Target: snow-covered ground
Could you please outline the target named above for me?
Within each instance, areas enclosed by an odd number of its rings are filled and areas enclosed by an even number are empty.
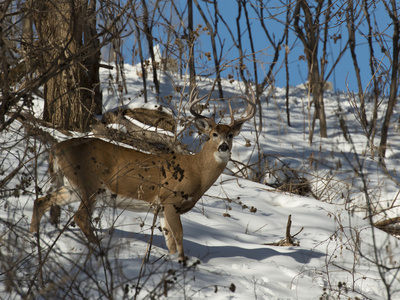
[[[36,185],[44,193],[48,187],[46,147],[32,136],[27,138],[27,133],[17,121],[6,131],[1,133],[1,180],[21,163],[18,175],[2,190],[0,218],[1,267],[0,278],[0,297],[6,299],[18,299],[32,287],[35,298],[96,299],[112,295],[116,299],[151,298],[186,299],[340,299],[386,299],[389,285],[392,299],[400,298],[399,265],[400,250],[399,240],[371,226],[367,217],[368,201],[372,202],[372,210],[382,212],[374,216],[374,221],[399,215],[397,200],[399,187],[396,168],[399,158],[400,139],[393,127],[400,114],[395,110],[390,136],[385,171],[378,167],[377,156],[373,157],[365,135],[355,116],[355,109],[348,100],[349,96],[343,93],[326,92],[325,101],[329,138],[321,139],[317,129],[312,147],[308,142],[308,92],[299,86],[290,89],[290,127],[287,123],[284,89],[276,88],[268,99],[262,98],[262,130],[259,130],[259,120],[247,122],[239,136],[235,139],[232,154],[233,161],[252,165],[252,171],[238,172],[240,164],[230,163],[226,171],[205,194],[193,210],[182,216],[185,252],[189,259],[187,268],[178,263],[176,257],[169,256],[161,231],[155,229],[148,263],[144,263],[151,235],[152,214],[124,212],[107,208],[95,211],[94,217],[101,216],[98,226],[99,233],[104,234],[100,249],[89,249],[78,227],[69,227],[62,232],[50,224],[47,214],[41,221],[40,248],[36,237],[28,233]],[[125,65],[128,94],[119,95],[115,83],[109,83],[109,71],[102,71],[104,111],[111,110],[121,105],[133,107],[144,101],[141,95],[141,81],[134,66]],[[172,101],[163,103],[177,115],[180,107],[186,109],[185,101],[180,105],[181,96],[172,86],[188,87],[185,82],[171,74],[161,76],[162,100],[172,95]],[[273,184],[294,173],[309,180],[312,192],[306,197],[272,188],[264,183]],[[289,214],[292,220],[291,235],[295,234],[299,246],[273,246],[268,244],[284,239]],[[241,96],[240,83],[223,81],[226,97]],[[62,209],[61,230],[74,213],[70,206]],[[187,132],[182,132],[179,137],[194,150],[199,146]],[[198,84],[203,94],[211,87],[210,79],[199,79]],[[341,113],[351,137],[346,139],[339,124]],[[41,113],[42,101],[38,98],[33,109],[38,117]],[[27,192],[17,195],[12,191],[25,185]],[[149,99],[156,98],[150,86]],[[365,196],[363,180],[366,184],[369,197]],[[242,177],[259,178],[257,183]],[[36,272],[43,261],[43,272]],[[217,105],[227,105],[219,101]],[[381,115],[385,106],[381,105]]]

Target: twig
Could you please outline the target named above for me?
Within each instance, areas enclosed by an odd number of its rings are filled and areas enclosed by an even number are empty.
[[[286,238],[281,240],[277,242],[271,243],[265,243],[262,245],[279,246],[300,246],[300,242],[298,241],[293,241],[293,237],[294,237],[300,233],[304,228],[303,226],[295,235],[291,235],[290,233],[292,221],[291,220],[291,215],[289,215],[288,218],[286,229]]]

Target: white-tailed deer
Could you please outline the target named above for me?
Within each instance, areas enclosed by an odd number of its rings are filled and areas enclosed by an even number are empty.
[[[195,117],[195,125],[200,132],[209,136],[209,139],[198,153],[193,155],[175,154],[174,153],[161,155],[147,154],[98,139],[90,138],[77,138],[58,143],[53,147],[50,157],[51,171],[56,183],[55,190],[46,196],[35,200],[30,232],[38,232],[41,218],[53,205],[63,205],[74,202],[81,202],[79,207],[74,216],[75,221],[90,242],[98,243],[91,222],[91,217],[98,195],[106,196],[106,203],[110,206],[135,211],[160,211],[162,228],[170,254],[178,253],[180,260],[185,261],[183,246],[183,232],[180,215],[189,211],[218,178],[225,168],[229,160],[233,137],[238,135],[244,122],[253,117],[256,111],[255,98],[251,90],[251,97],[243,98],[248,103],[245,116],[235,121],[231,110],[231,125],[218,124],[212,119],[204,117],[194,111],[194,105],[206,97],[197,98],[198,92],[193,91],[190,95],[190,111]]]

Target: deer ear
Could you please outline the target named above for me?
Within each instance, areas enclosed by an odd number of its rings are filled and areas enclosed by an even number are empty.
[[[205,134],[209,134],[210,130],[211,132],[212,127],[208,119],[204,118],[199,118],[195,120],[195,124],[196,128],[202,133]]]
[[[234,125],[233,125],[230,131],[231,131],[231,133],[235,136],[239,135],[240,132],[242,128],[242,125],[245,123],[239,123]]]

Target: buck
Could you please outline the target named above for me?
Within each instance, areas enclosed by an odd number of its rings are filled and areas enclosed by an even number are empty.
[[[250,97],[242,97],[247,103],[246,113],[242,118],[235,120],[230,106],[231,125],[217,124],[213,118],[208,118],[194,111],[194,106],[208,95],[198,99],[198,91],[193,91],[189,96],[190,106],[190,112],[195,118],[195,125],[199,131],[209,137],[199,152],[193,155],[177,154],[172,153],[168,154],[158,155],[144,153],[95,138],[76,138],[61,142],[55,145],[50,154],[50,172],[54,179],[54,191],[34,201],[34,206],[30,229],[31,232],[38,232],[41,217],[54,205],[59,206],[74,202],[81,202],[74,216],[74,220],[84,234],[91,243],[98,243],[91,220],[91,216],[97,199],[101,196],[105,200],[107,205],[125,210],[136,211],[147,211],[152,210],[160,213],[160,219],[167,246],[171,254],[178,252],[179,261],[185,261],[183,245],[183,230],[180,215],[189,211],[218,178],[225,168],[229,160],[233,137],[238,135],[244,122],[252,118],[256,112],[255,98],[252,91]]]

